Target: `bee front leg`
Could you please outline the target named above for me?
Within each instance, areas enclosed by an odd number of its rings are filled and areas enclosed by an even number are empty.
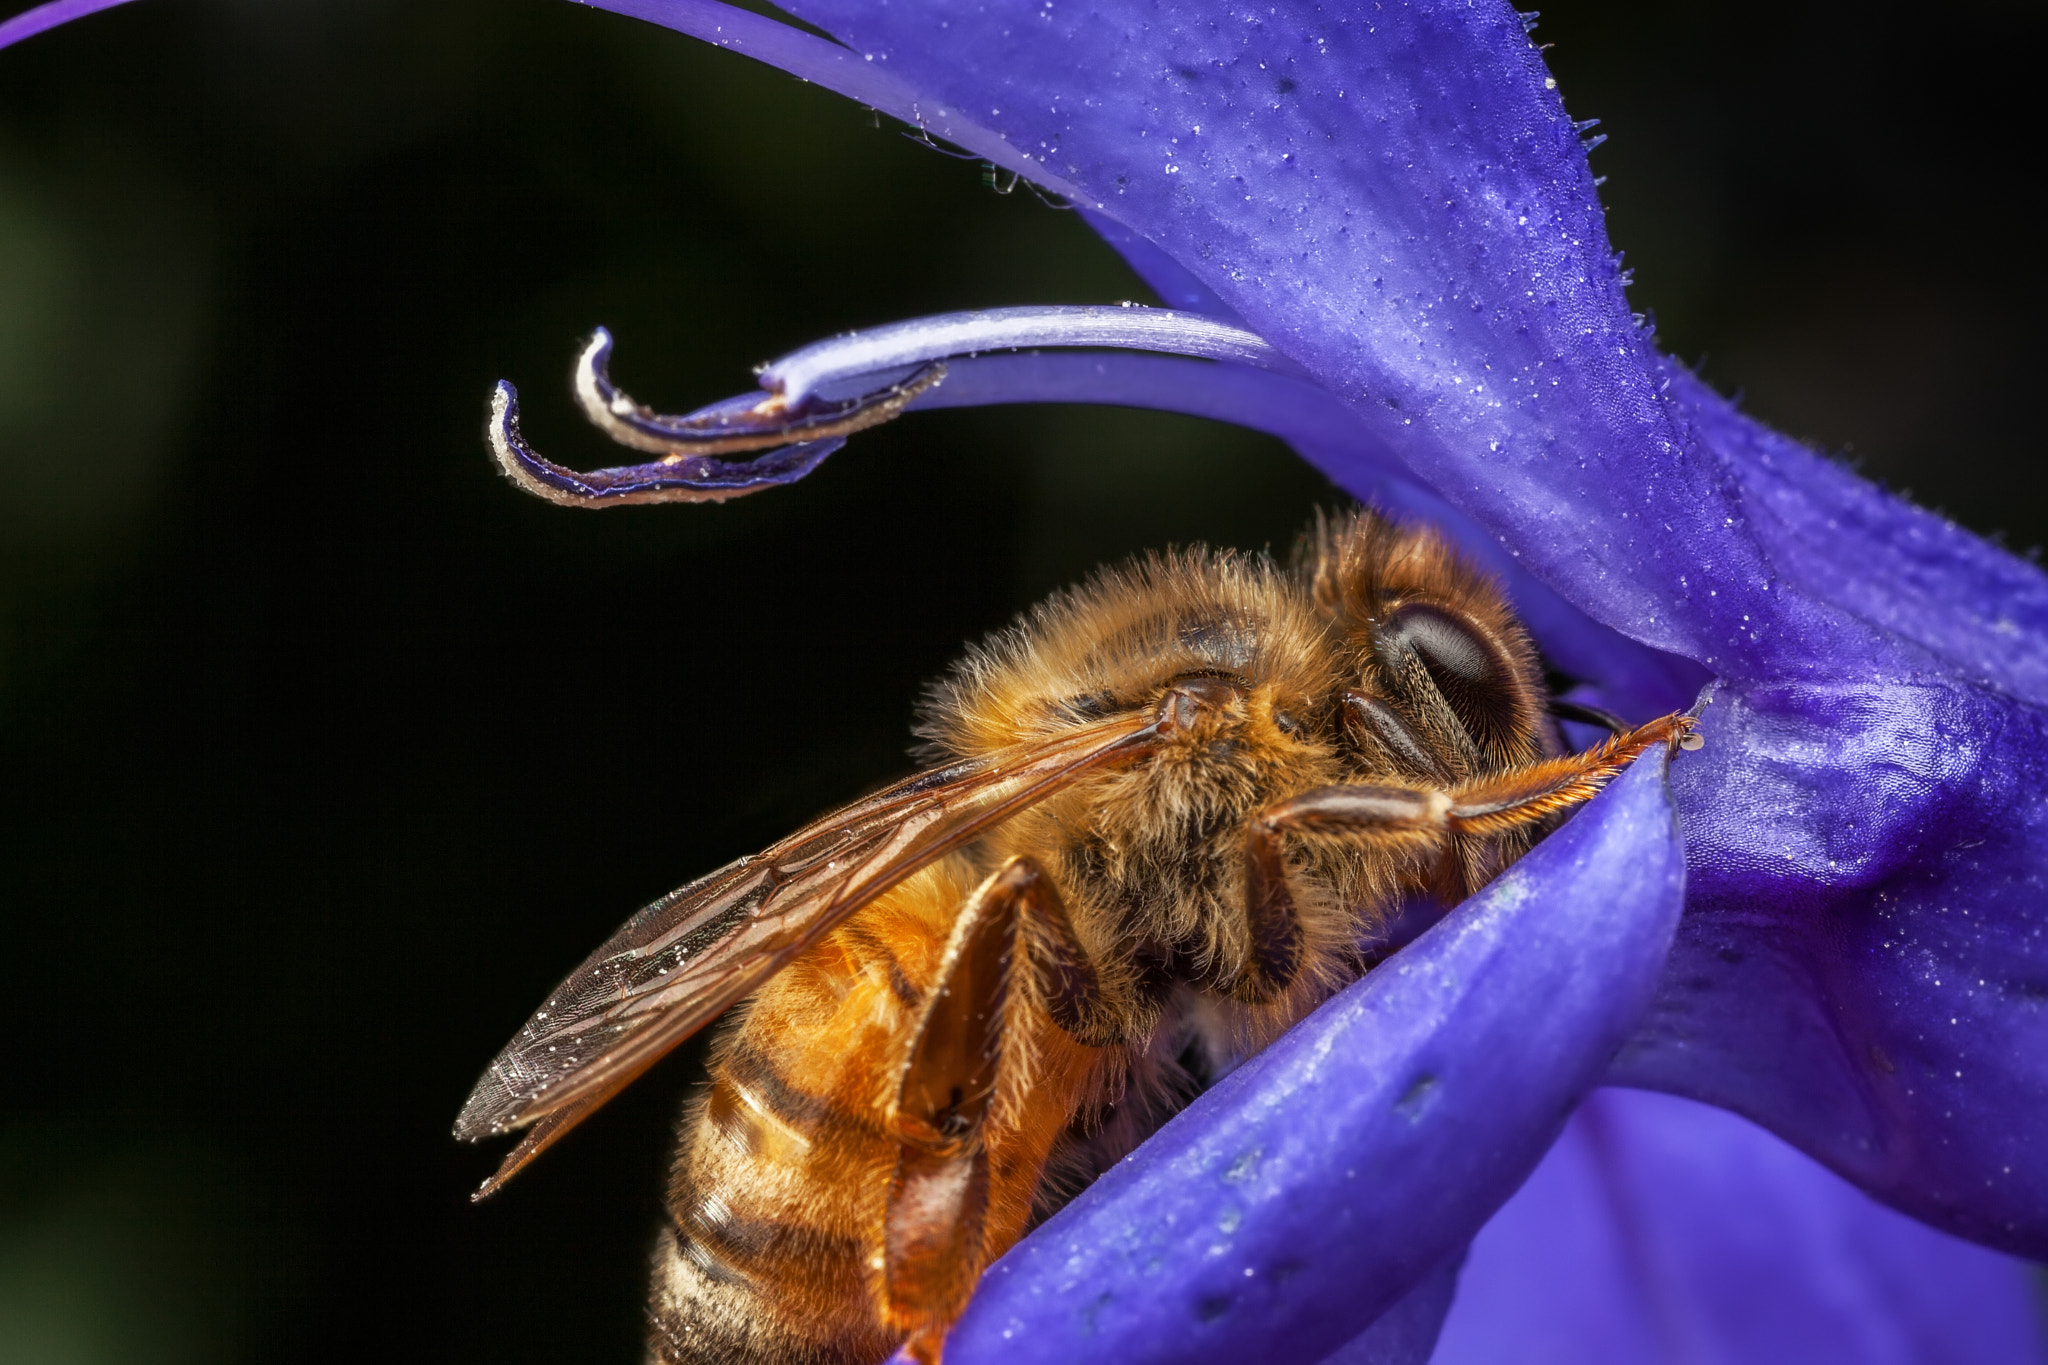
[[[1485,838],[1532,826],[1586,801],[1639,756],[1658,743],[1676,744],[1692,730],[1694,717],[1672,714],[1615,737],[1587,752],[1528,765],[1451,787],[1350,784],[1318,788],[1268,807],[1252,820],[1247,836],[1246,895],[1253,953],[1237,977],[1221,986],[1238,998],[1255,1003],[1272,998],[1292,982],[1299,967],[1300,927],[1286,873],[1284,839],[1291,832],[1343,834],[1396,851],[1427,854],[1447,848],[1457,836]]]

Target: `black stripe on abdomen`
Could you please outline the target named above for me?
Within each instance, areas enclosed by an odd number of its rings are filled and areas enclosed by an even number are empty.
[[[678,1228],[679,1236],[685,1237],[724,1272],[757,1283],[795,1278],[811,1281],[842,1280],[855,1296],[864,1291],[859,1265],[860,1249],[853,1239],[823,1232],[793,1221],[744,1217],[736,1213],[722,1196],[713,1191],[699,1199]]]

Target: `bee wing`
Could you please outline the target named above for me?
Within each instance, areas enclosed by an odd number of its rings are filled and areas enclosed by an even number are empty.
[[[484,1197],[665,1054],[766,980],[847,916],[934,860],[1090,771],[1145,752],[1159,733],[1159,722],[1128,716],[1000,754],[927,771],[823,818],[757,855],[741,859],[657,900],[633,916],[559,986],[484,1072],[458,1118],[454,1135],[469,1141],[526,1127],[530,1132],[475,1197]]]

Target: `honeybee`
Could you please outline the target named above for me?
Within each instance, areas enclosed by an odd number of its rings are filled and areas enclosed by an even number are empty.
[[[482,1076],[454,1130],[465,1139],[527,1129],[480,1199],[685,1038],[742,1000],[715,1041],[709,1088],[687,1109],[655,1259],[649,1354],[654,1362],[877,1362],[901,1346],[932,1363],[985,1268],[1042,1216],[1185,1104],[1205,1081],[1257,1051],[1366,969],[1392,908],[1417,895],[1451,906],[1480,887],[1650,746],[1685,738],[1692,720],[1675,714],[1635,729],[1548,699],[1535,649],[1499,587],[1433,531],[1360,512],[1312,527],[1294,564],[1198,549],[1134,561],[1054,597],[969,654],[926,699],[918,729],[932,767],[668,895],[635,915],[557,989]],[[1552,716],[1604,720],[1615,735],[1593,750],[1565,755]]]

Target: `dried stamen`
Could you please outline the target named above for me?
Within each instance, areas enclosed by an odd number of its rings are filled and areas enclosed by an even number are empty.
[[[721,401],[683,416],[662,415],[635,401],[611,382],[607,370],[613,340],[606,329],[598,327],[577,360],[573,391],[587,418],[612,440],[633,449],[665,454],[673,464],[687,457],[716,455],[841,437],[894,418],[915,397],[942,381],[946,368],[940,363],[923,364],[885,382],[872,382],[867,391],[833,399],[792,399],[781,393],[743,395]]]
[[[1036,353],[1030,348],[1110,348],[1200,359],[1229,362],[1237,374],[1297,375],[1297,368],[1253,332],[1201,314],[1128,306],[1074,306],[994,309],[933,316],[855,332],[802,348],[760,369],[761,392],[729,398],[684,415],[665,415],[640,404],[613,384],[607,371],[613,338],[597,328],[577,360],[573,387],[580,406],[594,425],[619,444],[662,456],[658,462],[579,473],[541,458],[519,435],[515,389],[502,382],[494,396],[488,438],[502,468],[523,489],[562,505],[590,507],[656,502],[718,501],[802,478],[853,432],[890,420],[941,385],[949,359],[968,369],[989,365],[994,351]],[[717,457],[753,449],[772,452],[745,462]],[[968,401],[1005,401],[998,391]],[[1021,374],[1026,390],[1044,386]]]
[[[785,445],[752,460],[728,461],[709,455],[672,456],[646,464],[578,472],[548,461],[524,442],[520,433],[516,389],[502,380],[494,392],[486,435],[502,470],[519,487],[558,505],[588,508],[670,502],[716,502],[800,480],[845,442],[843,435]]]

